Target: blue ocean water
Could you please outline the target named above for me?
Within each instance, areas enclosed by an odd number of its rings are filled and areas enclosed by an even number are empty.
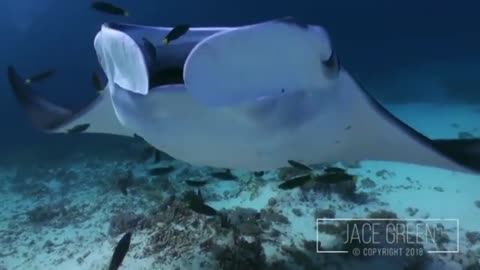
[[[235,180],[222,180],[211,175],[222,170],[196,166],[162,155],[159,162],[141,158],[148,145],[136,139],[106,135],[81,134],[70,136],[45,134],[34,128],[13,95],[6,74],[6,65],[14,65],[21,74],[31,74],[52,67],[57,70],[55,76],[34,86],[34,90],[69,108],[81,108],[96,96],[90,80],[91,71],[100,71],[92,40],[103,22],[120,22],[144,25],[167,26],[186,23],[196,26],[241,26],[292,15],[308,23],[321,25],[328,30],[342,65],[348,69],[376,99],[396,116],[429,138],[466,139],[480,137],[480,80],[477,73],[480,65],[478,1],[324,1],[174,1],[162,3],[154,0],[133,1],[121,0],[111,2],[128,10],[130,17],[106,15],[92,10],[88,1],[28,0],[4,0],[0,26],[2,37],[0,62],[5,64],[4,75],[0,77],[0,119],[2,123],[0,169],[2,198],[0,226],[0,269],[103,269],[109,264],[115,245],[125,232],[134,231],[130,249],[120,269],[373,269],[383,267],[402,269],[478,269],[480,254],[480,211],[480,176],[404,164],[369,161],[340,165],[359,178],[354,185],[324,188],[312,187],[285,191],[278,188],[278,184],[291,175],[290,168],[265,172],[261,177],[243,170],[232,170]],[[316,218],[372,218],[433,219],[420,224],[432,224],[442,237],[439,242],[426,244],[424,250],[445,251],[425,254],[365,256],[360,260],[351,254],[319,254],[317,239],[322,249],[331,250],[346,230],[327,226],[316,227]],[[182,198],[185,192],[201,190],[205,201],[215,209],[223,211],[230,221],[225,224],[217,219],[190,211]],[[157,176],[149,176],[149,170],[158,166],[173,167],[174,171]],[[199,188],[184,184],[189,179],[210,181]],[[118,182],[128,184],[127,196],[123,194]],[[381,251],[399,252],[399,245]],[[402,250],[420,251],[406,244]]]

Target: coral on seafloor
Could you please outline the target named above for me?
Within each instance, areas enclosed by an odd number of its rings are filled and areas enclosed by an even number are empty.
[[[65,208],[54,208],[47,206],[39,206],[27,212],[28,219],[31,223],[40,224],[45,223],[55,218],[65,212]]]
[[[76,206],[67,206],[69,201],[63,200],[56,203],[34,207],[34,208],[26,212],[27,219],[31,224],[35,225],[50,226],[56,228],[62,228],[66,226],[70,225],[84,221],[88,217],[87,213],[83,211],[80,207]]]
[[[319,219],[328,218],[330,219],[335,218],[336,213],[334,209],[316,209],[314,213],[315,220]]]
[[[213,253],[217,263],[217,269],[222,270],[262,270],[267,268],[266,258],[262,244],[260,240],[255,238],[251,242],[239,237],[234,236],[233,243],[234,244],[222,247],[215,247]]]
[[[117,236],[124,233],[131,231],[138,228],[143,228],[147,221],[146,216],[132,212],[128,211],[129,212],[119,212],[112,216],[110,221],[109,234],[112,236]]]
[[[224,213],[229,222],[230,226],[234,228],[239,235],[248,236],[258,236],[262,234],[267,231],[271,230],[273,224],[281,225],[290,223],[287,217],[277,212],[272,209],[263,209],[259,212],[254,209],[237,207]]]

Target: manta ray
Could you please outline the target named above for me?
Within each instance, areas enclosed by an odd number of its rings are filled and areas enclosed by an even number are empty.
[[[94,40],[94,47],[100,64],[108,80],[105,90],[88,106],[78,111],[58,105],[33,92],[11,65],[8,69],[8,75],[15,97],[35,126],[49,133],[63,133],[76,126],[90,124],[87,133],[102,133],[129,136],[137,134],[153,146],[178,159],[194,165],[255,171],[270,170],[288,166],[288,160],[311,164],[373,160],[414,164],[473,174],[480,174],[480,143],[479,139],[461,140],[452,139],[431,140],[395,117],[368,93],[361,85],[340,63],[328,33],[322,26],[306,24],[290,17],[236,27],[219,27],[191,28],[186,34],[166,45],[161,42],[172,28],[113,23],[104,23]]]

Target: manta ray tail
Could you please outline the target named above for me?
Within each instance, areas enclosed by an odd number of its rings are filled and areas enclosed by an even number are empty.
[[[8,79],[16,99],[28,116],[34,126],[46,132],[55,133],[63,133],[77,126],[88,124],[88,129],[83,132],[90,133],[102,133],[120,135],[131,136],[134,134],[127,131],[118,121],[115,114],[108,91],[103,91],[95,100],[79,111],[75,111],[53,103],[46,99],[36,94],[30,86],[24,83],[24,81],[13,66],[8,66]]]

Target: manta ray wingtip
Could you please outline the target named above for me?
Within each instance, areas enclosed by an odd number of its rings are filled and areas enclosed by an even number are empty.
[[[52,103],[42,97],[35,95],[29,84],[25,83],[25,81],[19,74],[13,65],[9,65],[7,69],[8,80],[13,91],[13,93],[17,101],[23,108],[26,112],[34,126],[35,126],[45,131],[52,131],[67,121],[72,117],[72,111]]]
[[[440,139],[432,141],[433,146],[440,152],[448,157],[454,161],[458,164],[469,169],[478,174],[480,174],[480,138],[473,139]]]

